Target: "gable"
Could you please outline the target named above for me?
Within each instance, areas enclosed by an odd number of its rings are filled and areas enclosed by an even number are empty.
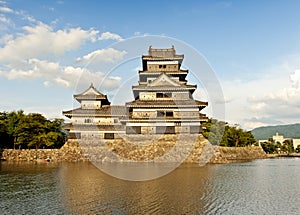
[[[173,80],[167,75],[164,73],[163,72],[160,76],[148,84],[148,86],[179,86],[181,85],[177,82]]]
[[[93,85],[93,83],[91,83],[90,87],[85,91],[82,93],[77,95],[85,96],[89,96],[93,95],[98,96],[105,96],[105,95],[98,91]]]
[[[102,94],[100,93],[92,87],[90,88],[83,93],[83,95],[98,95]]]

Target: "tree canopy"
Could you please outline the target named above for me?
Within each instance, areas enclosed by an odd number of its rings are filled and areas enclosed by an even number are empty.
[[[33,113],[25,114],[23,110],[8,112],[0,112],[0,148],[60,148],[64,144],[66,139],[66,135],[62,129],[63,119],[59,119],[49,120],[42,115],[38,113]]]
[[[203,123],[203,127],[205,128],[203,132],[203,136],[207,138],[214,145],[226,146],[231,147],[242,147],[251,145],[255,143],[256,142],[251,132],[250,131],[246,131],[242,129],[237,125],[231,126],[226,122],[211,118],[207,122]]]
[[[284,140],[283,143],[277,142],[276,142],[271,138],[267,141],[263,143],[261,143],[261,145],[264,151],[269,154],[280,153],[291,153],[295,152],[295,150],[293,144],[291,140]],[[296,152],[298,152],[299,149],[296,148]]]

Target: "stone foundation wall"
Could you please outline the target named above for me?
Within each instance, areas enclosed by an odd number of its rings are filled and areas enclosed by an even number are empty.
[[[217,148],[216,146],[215,154],[211,160],[211,163],[225,163],[243,161],[258,159],[262,159],[267,158],[267,154],[264,152],[262,148],[257,146],[249,147],[226,147],[218,146]]]
[[[195,134],[191,135],[182,136],[178,139],[178,135],[167,135],[161,136],[156,140],[151,140],[135,135],[129,136],[125,139],[105,140],[93,142],[93,140],[81,142],[79,145],[77,140],[68,140],[64,146],[60,149],[16,150],[12,149],[6,149],[2,151],[1,159],[11,161],[60,162],[65,161],[72,162],[85,161],[112,162],[143,161],[166,162],[179,162],[183,161],[187,163],[226,163],[236,161],[257,159],[266,158],[266,154],[261,147],[227,147],[213,146],[201,135]]]
[[[1,154],[2,154],[1,158],[2,160],[13,161],[26,161],[47,162],[49,161],[54,162],[68,161],[72,162],[83,161],[87,161],[87,158],[84,157],[81,149],[75,141],[69,141],[60,149],[20,149],[22,150],[14,149],[4,149]]]

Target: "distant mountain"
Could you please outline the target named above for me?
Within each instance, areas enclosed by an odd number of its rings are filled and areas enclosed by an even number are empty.
[[[251,131],[254,136],[256,140],[268,139],[272,136],[277,132],[285,137],[292,138],[300,138],[300,123],[296,123],[298,124],[279,125],[275,126],[270,126],[260,127],[256,128]]]

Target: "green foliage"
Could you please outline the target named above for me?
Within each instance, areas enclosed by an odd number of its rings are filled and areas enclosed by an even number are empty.
[[[66,139],[66,135],[62,130],[63,119],[56,119],[52,121],[46,119],[45,117],[38,113],[31,113],[27,115],[21,110],[19,111],[13,111],[9,113],[4,112],[0,114],[0,138],[1,136],[0,148],[14,148],[17,146],[20,148],[35,148],[37,149],[42,147],[45,148],[57,148],[61,147],[64,143]],[[4,139],[1,137],[5,137]]]
[[[286,137],[293,138],[300,138],[300,124],[289,124],[291,125],[287,125],[269,126],[256,128],[252,130],[252,132],[256,140],[258,140],[267,139],[272,136],[277,132]]]
[[[269,154],[276,153],[278,153],[278,145],[273,144],[275,143],[269,142],[263,142],[265,143],[261,143],[261,145],[264,151]]]
[[[207,120],[209,121],[204,123],[203,124],[202,126],[206,128],[203,132],[203,136],[209,140],[211,144],[216,145],[217,145],[221,142],[225,128],[225,126],[228,124],[225,122],[216,120],[216,119],[211,118]]]
[[[262,143],[261,144],[261,145],[264,151],[269,154],[280,153],[293,153],[295,151],[293,146],[292,141],[288,140],[285,140],[282,144],[279,142],[274,143],[274,142],[272,139],[266,142]],[[297,149],[296,150],[297,152]]]
[[[249,131],[245,131],[242,129],[237,127],[239,125],[229,126],[227,122],[219,121],[215,119],[209,119],[208,122],[207,122],[202,125],[206,128],[203,133],[204,137],[208,138],[208,139],[212,144],[217,145],[232,147],[242,147],[251,145],[255,143],[256,142],[251,132]]]
[[[18,137],[18,130],[22,119],[25,115],[23,110],[18,110],[20,111],[13,111],[9,113],[8,112],[7,123],[7,133],[9,136],[13,144],[14,148],[15,148],[15,144],[17,143]]]
[[[7,148],[11,147],[10,146],[9,143],[8,126],[7,117],[8,119],[8,114],[5,112],[0,112],[0,146],[4,145],[3,146]]]
[[[291,140],[285,140],[282,145],[282,150],[283,152],[292,153],[295,151],[294,148],[293,144]]]

